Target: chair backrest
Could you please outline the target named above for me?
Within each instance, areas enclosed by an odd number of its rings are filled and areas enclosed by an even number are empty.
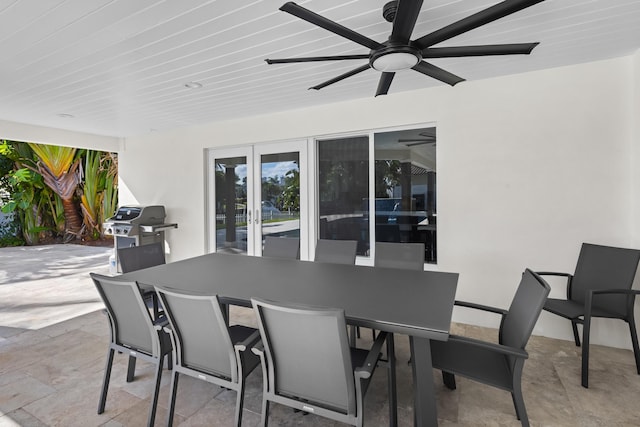
[[[163,264],[165,264],[165,260],[164,245],[161,243],[153,243],[153,244],[129,247],[118,249],[118,257],[122,271],[122,273],[126,273]]]
[[[257,316],[268,367],[268,389],[273,393],[303,400],[312,404],[351,415],[356,413],[356,399],[353,370],[347,333],[344,311],[339,309],[321,308],[289,304],[280,304],[264,300],[252,299],[252,303]]]
[[[355,264],[357,248],[357,241],[349,240],[333,240],[321,239],[317,241],[315,252],[315,262],[321,262],[339,264]]]
[[[631,289],[636,273],[640,259],[640,250],[613,247],[583,243],[578,259],[575,272],[571,284],[571,292],[568,298],[584,304],[586,292],[590,290]],[[592,305],[622,314],[626,312],[626,296],[618,295],[609,295],[594,298]]]
[[[549,284],[537,274],[528,269],[522,274],[522,278],[507,314],[503,319],[500,329],[500,343],[507,346],[522,349],[524,349],[533,331],[535,325],[543,308],[550,290]]]
[[[92,273],[90,275],[105,305],[110,321],[112,342],[153,356],[159,356],[159,346],[158,335],[154,328],[152,318],[143,300],[142,294],[138,285],[135,281],[124,281]]]
[[[172,329],[174,338],[174,346],[176,353],[176,364],[181,366],[226,379],[238,383],[238,363],[233,345],[225,319],[217,295],[191,295],[164,288],[156,287],[156,291],[161,302]]]
[[[282,237],[266,236],[264,245],[263,256],[275,258],[279,258],[300,259],[300,238],[286,238]]]
[[[377,242],[375,245],[375,256],[374,265],[380,267],[405,269],[416,270],[424,270],[425,245],[422,243],[401,243]]]

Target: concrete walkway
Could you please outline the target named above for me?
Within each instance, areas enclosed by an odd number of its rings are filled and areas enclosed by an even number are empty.
[[[0,248],[0,341],[28,329],[35,330],[91,312],[104,307],[89,276],[90,271],[108,275],[108,261],[113,249],[109,247],[95,247],[71,244],[7,248]]]

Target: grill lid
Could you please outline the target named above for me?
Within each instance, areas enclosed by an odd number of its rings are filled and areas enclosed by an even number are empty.
[[[139,216],[142,210],[140,207],[130,207],[124,206],[119,208],[112,220],[123,221],[129,221]]]
[[[135,224],[144,224],[151,225],[162,224],[164,221],[166,216],[164,206],[160,205],[154,206],[124,206],[120,207],[114,216],[108,219],[108,222],[116,223]]]

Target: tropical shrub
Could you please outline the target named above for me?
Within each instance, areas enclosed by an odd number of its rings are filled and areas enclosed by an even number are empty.
[[[117,207],[117,158],[113,153],[2,140],[0,144],[0,166],[5,166],[0,171],[0,199],[3,213],[13,212],[23,239],[27,245],[37,244],[41,239],[48,237],[61,238],[65,241],[83,238],[97,239],[104,237],[102,226],[104,220],[114,214]]]

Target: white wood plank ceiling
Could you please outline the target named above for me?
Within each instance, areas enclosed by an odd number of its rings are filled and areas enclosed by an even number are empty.
[[[147,132],[358,98],[373,98],[380,73],[371,69],[319,91],[306,89],[363,64],[367,60],[277,65],[266,65],[264,58],[369,53],[365,48],[278,10],[284,1],[214,0],[0,0],[0,119],[111,136],[128,136]],[[640,48],[640,0],[548,0],[445,42],[441,46],[473,44],[541,42],[530,56],[439,59],[430,61],[470,81],[514,73],[630,55]],[[310,0],[297,3],[379,42],[387,40],[391,28],[380,12],[387,0]],[[495,0],[425,0],[412,37],[417,38],[499,2]],[[396,74],[389,94],[444,84],[411,70]],[[187,82],[200,82],[200,89],[185,88]]]

